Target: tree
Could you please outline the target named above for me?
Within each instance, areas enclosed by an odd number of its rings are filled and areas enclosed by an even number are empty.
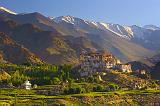
[[[104,87],[101,85],[97,85],[99,86],[93,87],[93,91],[96,92],[100,92],[104,91]]]
[[[60,79],[58,77],[54,77],[51,84],[59,84],[60,83]]]
[[[28,62],[26,62],[21,65],[29,66],[32,66],[32,63]]]
[[[84,93],[86,91],[82,88],[78,87],[72,87],[74,88],[65,89],[64,92],[66,94],[77,94]]]
[[[11,77],[10,83],[11,81],[13,85],[18,86],[22,84],[27,78],[27,77],[22,74],[21,75],[18,69]]]
[[[108,85],[108,87],[110,91],[114,91],[119,89],[119,86],[116,84],[111,83],[111,84]]]
[[[72,65],[65,65],[67,64],[63,65],[60,67],[62,76],[61,76],[65,82],[67,80],[72,77],[71,76]]]
[[[94,82],[94,78],[95,77],[91,76],[89,77],[88,78],[89,83],[90,82]]]

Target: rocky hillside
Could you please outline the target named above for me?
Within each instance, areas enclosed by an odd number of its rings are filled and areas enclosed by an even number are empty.
[[[41,60],[27,49],[21,45],[17,43],[13,40],[3,33],[0,32],[0,49],[1,59],[5,60],[9,62],[18,64],[27,63],[29,62],[35,64],[39,64],[44,63]]]
[[[158,62],[153,69],[153,71],[151,73],[153,78],[156,79],[160,80],[160,62]]]
[[[113,54],[123,61],[125,62],[127,61],[131,61],[140,60],[144,58],[145,57],[149,56],[154,52],[152,52],[149,50],[128,40],[127,38],[129,38],[133,35],[130,34],[126,35],[125,39],[121,34],[117,34],[119,33],[112,30],[113,29],[106,28],[107,26],[111,28],[115,27],[116,25],[97,23],[88,21],[78,18],[70,16],[60,16],[62,17],[54,18],[53,21],[54,21],[61,26],[65,27],[70,33],[66,33],[66,35],[69,34],[73,36],[84,36],[86,37],[95,43],[99,45],[106,50],[110,51]],[[126,33],[130,31],[128,26],[122,29],[126,29]],[[117,30],[116,28],[115,30]],[[120,25],[119,26],[120,28]],[[133,49],[130,49],[131,48]]]
[[[95,50],[95,51],[102,48],[88,39],[84,37],[80,37],[66,36],[61,35],[59,32],[55,31],[44,31],[39,28],[35,25],[31,24],[19,24],[13,21],[1,21],[0,24],[0,31],[1,31],[8,34],[8,35],[18,43],[29,49],[30,51],[34,53],[42,59],[48,63],[54,64],[73,63],[78,63],[78,58],[81,51],[84,50],[90,51]]]
[[[75,17],[71,16],[62,16],[55,18],[50,18],[43,15],[37,12],[33,13],[29,13],[19,14],[8,10],[2,7],[0,17],[1,22],[0,26],[0,30],[8,35],[17,42],[27,48],[45,61],[49,63],[55,64],[64,63],[78,63],[77,58],[79,53],[83,50],[88,50],[86,51],[95,50],[100,50],[102,49],[108,51],[124,62],[135,61],[140,61],[153,55],[160,49],[157,45],[159,45],[159,27],[149,25],[144,27],[140,27],[135,25],[131,26],[125,26],[117,24],[106,23],[89,21]],[[54,41],[57,37],[61,43],[64,42],[59,48],[57,41]]]
[[[101,78],[105,81],[115,83],[119,85],[120,87],[125,88],[134,88],[136,84],[137,85],[146,86],[151,86],[151,81],[143,79],[130,75],[125,74],[123,73],[112,71],[113,72],[109,72],[104,76]]]
[[[0,81],[4,80],[4,81],[12,77],[7,73],[8,72],[2,71],[0,69]]]
[[[44,31],[51,31],[59,33],[61,37],[65,36],[80,37],[85,37],[90,44],[90,41],[96,45],[99,45],[100,49],[102,49],[107,50],[120,59],[124,62],[141,60],[142,59],[151,55],[153,52],[136,43],[130,41],[127,39],[132,37],[131,27],[124,27],[120,25],[107,24],[103,23],[97,23],[70,16],[63,16],[55,18],[50,18],[46,17],[41,14],[36,12],[37,13],[19,14],[12,14],[8,13],[8,15],[4,14],[4,13],[0,15],[4,17],[8,20],[12,20],[20,24],[25,24],[30,23]],[[122,35],[126,35],[123,38]],[[94,47],[94,48],[99,49],[99,48]]]
[[[141,70],[145,70],[149,72],[152,70],[151,66],[148,66],[148,65],[138,61],[131,61],[133,62],[129,62],[129,65],[130,63],[133,71]]]

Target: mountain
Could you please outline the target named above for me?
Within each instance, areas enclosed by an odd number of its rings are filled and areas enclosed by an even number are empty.
[[[17,43],[13,40],[3,33],[0,32],[0,55],[1,59],[3,59],[9,62],[17,64],[29,63],[38,64],[42,64],[43,62],[36,56],[27,49],[25,48],[21,45]]]
[[[141,46],[134,43],[128,40],[129,39],[132,37],[132,33],[130,28],[128,27],[124,27],[119,25],[109,24],[99,23],[87,21],[82,19],[70,16],[62,16],[60,17],[54,18],[53,21],[54,21],[62,26],[65,26],[68,30],[72,30],[69,32],[73,32],[73,29],[75,34],[77,30],[77,36],[84,36],[86,37],[95,43],[99,45],[106,50],[108,50],[109,51],[120,59],[124,61],[124,62],[129,61],[139,60],[153,53],[146,49]],[[122,34],[118,33],[123,31],[127,31]],[[73,36],[75,36],[74,33]],[[128,35],[125,35],[126,34]],[[133,49],[130,49],[131,48]]]
[[[85,32],[95,31],[93,29],[93,28],[101,30],[105,30],[109,31],[108,30],[122,37],[126,38],[130,38],[133,34],[133,32],[131,32],[131,28],[126,26],[122,26],[117,24],[104,23],[98,22],[87,21],[82,19],[71,16],[62,16],[58,17],[51,19],[53,20],[57,23],[62,25],[65,26],[67,25],[69,28],[69,26],[73,28],[84,30],[85,30]],[[87,30],[89,31],[86,31]]]
[[[148,71],[148,72],[152,71],[152,68],[146,64],[143,63],[138,61],[134,61],[127,63],[132,65],[131,66],[131,67],[133,71],[142,70]]]
[[[11,20],[17,24],[13,24],[11,22],[7,24],[12,24],[4,28],[3,22],[0,26],[0,31],[7,33],[8,35],[18,43],[21,44],[35,54],[40,57],[47,62],[52,63],[59,64],[60,62],[65,63],[77,63],[77,59],[78,55],[83,49],[89,51],[99,50],[103,49],[111,53],[124,62],[135,61],[141,60],[145,58],[150,57],[156,51],[159,49],[156,45],[158,42],[154,45],[154,49],[149,46],[150,39],[149,38],[153,32],[154,34],[156,30],[149,30],[149,29],[137,26],[125,26],[117,24],[106,23],[98,22],[94,22],[86,20],[71,16],[62,16],[54,18],[50,18],[43,15],[39,13],[35,12],[35,13],[16,14],[12,14],[6,15],[0,14],[0,18],[1,16],[3,20],[1,21],[5,22]],[[57,43],[56,39],[60,39],[57,41],[62,43],[63,47],[59,47],[58,43]],[[70,60],[75,60],[74,62]]]
[[[0,31],[4,32],[4,33],[8,34],[8,36],[15,40],[18,43],[29,49],[29,50],[48,63],[55,64],[78,63],[79,54],[84,50],[89,51],[101,49],[101,47],[97,45],[88,39],[84,37],[76,37],[76,38],[72,36],[64,36],[60,33],[56,31],[45,31],[37,27],[36,25],[32,24],[18,24],[17,22],[11,21],[0,21]]]
[[[0,13],[3,13],[8,14],[6,13],[16,15],[18,14],[4,7],[0,7]]]
[[[108,30],[114,33],[119,36],[124,38],[129,39],[133,37],[133,33],[131,28],[127,26],[123,26],[118,24],[104,23],[96,23],[97,27],[98,27],[103,30]]]
[[[48,18],[44,16],[39,13],[35,12],[36,13],[28,13],[24,14],[12,15],[7,16],[8,19],[9,17],[9,19],[21,24],[25,24],[28,23],[36,25],[36,26],[45,30],[51,31],[55,31],[56,25],[54,24],[57,24],[53,22]]]
[[[136,25],[130,26],[125,26],[117,24],[108,23],[98,22],[87,21],[82,19],[71,16],[59,16],[61,17],[52,18],[52,20],[53,20],[57,23],[68,28],[68,30],[73,30],[71,31],[72,33],[74,28],[76,32],[77,31],[80,31],[86,33],[98,34],[99,35],[102,31],[111,32],[115,35],[125,39],[129,41],[130,42],[137,44],[152,51],[154,50],[155,51],[159,50],[159,47],[156,46],[160,43],[156,42],[154,42],[153,38],[156,39],[157,37],[158,36],[154,36],[157,32],[159,35],[159,32],[158,32],[160,29],[159,27],[152,25],[147,25],[143,27],[137,26]],[[85,34],[80,34],[83,35]]]
[[[143,28],[150,29],[150,30],[154,30],[155,31],[156,30],[160,30],[160,28],[154,25],[146,25],[144,26],[143,27]]]
[[[17,24],[18,23],[12,21],[8,21],[4,22],[2,21],[0,25],[1,25],[0,27],[1,31],[2,31],[6,33],[13,39],[20,44],[23,45],[38,56],[42,58],[45,61],[49,63],[52,61],[52,63],[59,62],[60,60],[63,64],[62,60],[65,61],[65,57],[59,54],[65,53],[64,54],[68,52],[71,54],[72,50],[69,48],[68,50],[68,46],[65,43],[62,38],[57,35],[60,34],[56,32],[44,31],[41,30],[34,25],[30,24],[21,24],[23,25]],[[54,55],[54,57],[52,56],[50,55]],[[75,55],[70,55],[73,56]],[[73,60],[75,60],[74,58]],[[9,30],[6,30],[7,29]]]
[[[149,25],[144,26],[145,27],[140,27],[135,25],[131,26],[125,26],[117,24],[108,23],[100,22],[87,21],[82,19],[71,16],[59,16],[61,17],[51,18],[51,19],[55,21],[57,23],[65,25],[72,26],[73,28],[77,28],[86,30],[88,26],[93,28],[100,29],[105,31],[109,31],[108,30],[119,36],[124,38],[129,39],[136,37],[140,37],[140,34],[142,38],[145,33],[149,28]],[[158,27],[152,25],[151,27],[150,25],[150,28],[154,29],[153,28],[153,27],[158,29]],[[148,26],[148,28],[146,27]]]
[[[149,65],[153,67],[154,66],[160,61],[160,54],[158,52],[157,54],[151,57],[143,59],[145,60],[143,61],[147,61],[153,65]]]
[[[5,59],[4,61],[3,54],[0,50],[0,63],[7,63],[7,61]]]
[[[152,78],[160,80],[160,62],[156,62],[158,63],[156,64],[153,71],[151,72]]]

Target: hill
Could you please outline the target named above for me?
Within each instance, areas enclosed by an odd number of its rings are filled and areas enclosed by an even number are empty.
[[[0,71],[0,81],[4,80],[2,81],[4,81],[10,78],[11,77],[8,73],[4,71]]]
[[[130,62],[127,64],[131,64],[132,68],[133,71],[140,70],[145,70],[149,72],[152,71],[152,68],[146,64],[143,63],[139,61],[134,61]]]
[[[28,49],[42,59],[48,63],[55,64],[66,64],[64,63],[73,64],[78,63],[78,57],[82,50],[92,51],[93,50],[98,50],[102,48],[90,40],[84,37],[62,36],[59,32],[55,31],[44,31],[37,27],[36,25],[32,24],[19,24],[13,21],[1,21],[0,24],[0,31],[7,33],[9,37],[10,37],[16,41],[18,43],[22,45]]]
[[[152,76],[152,78],[160,80],[160,62],[156,62],[158,63],[153,67],[153,71],[151,72]]]
[[[39,64],[43,63],[42,60],[41,60],[27,49],[21,45],[17,43],[6,35],[4,33],[0,32],[0,45],[1,59],[3,59],[9,62],[17,64],[28,63]]]
[[[132,42],[127,39],[124,39],[124,37],[120,36],[122,34],[117,34],[119,33],[113,31],[110,29],[105,29],[105,30],[99,26],[98,25],[100,24],[93,22],[84,20],[76,17],[70,16],[62,16],[56,18],[52,20],[57,23],[61,26],[65,27],[68,32],[70,32],[69,34],[73,36],[84,36],[86,37],[98,45],[99,45],[106,50],[110,51],[110,52],[118,58],[122,60],[124,62],[140,60],[146,57],[151,55],[153,52],[145,48],[140,45],[136,45],[138,44]],[[68,33],[67,33],[64,35],[68,35]],[[133,49],[130,49],[131,48]]]
[[[26,24],[32,24],[36,27],[44,31],[52,31],[53,33],[57,32],[59,36],[64,37],[69,36],[76,37],[84,37],[90,41],[95,44],[104,49],[110,52],[118,58],[122,60],[123,62],[134,61],[140,60],[153,54],[153,52],[147,49],[142,46],[123,38],[124,37],[118,36],[121,35],[116,32],[116,33],[110,29],[105,29],[96,26],[96,23],[90,22],[91,21],[86,21],[82,19],[70,16],[64,16],[53,19],[46,17],[43,15],[39,13],[35,12],[36,13],[20,14],[13,14],[5,15],[1,14],[1,16],[5,17],[8,20],[12,20],[21,25]],[[66,21],[62,20],[64,19],[69,19]],[[70,18],[71,22],[67,22]],[[56,56],[55,58],[57,59],[60,58]],[[48,58],[52,58],[49,62],[54,58],[50,57]],[[98,48],[94,47],[97,49],[100,49]],[[130,36],[132,35],[127,35]],[[66,62],[69,63],[71,62]]]

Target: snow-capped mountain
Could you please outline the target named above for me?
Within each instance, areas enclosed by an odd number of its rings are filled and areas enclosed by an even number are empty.
[[[64,44],[65,45],[71,43],[71,45],[66,47],[72,47],[72,49],[67,49],[70,50],[75,49],[76,54],[80,53],[83,48],[87,50],[93,47],[93,48],[98,49],[96,50],[102,49],[106,50],[110,52],[118,58],[119,58],[125,62],[128,61],[133,61],[142,59],[147,56],[148,56],[153,53],[151,49],[146,49],[146,47],[145,43],[140,43],[146,40],[139,40],[138,44],[136,39],[133,41],[131,40],[141,35],[143,37],[147,35],[145,34],[148,30],[144,28],[136,26],[125,26],[117,24],[113,24],[101,22],[98,22],[90,21],[78,18],[71,16],[63,16],[55,18],[53,17],[47,17],[39,13],[35,12],[36,13],[30,13],[14,15],[17,13],[3,11],[5,9],[1,9],[0,13],[5,12],[2,14],[0,14],[0,16],[9,20],[13,20],[13,21],[22,25],[25,24],[32,24],[36,26],[44,31],[49,31],[47,33],[50,37],[54,37],[57,33],[60,38],[63,38]],[[72,40],[78,39],[81,39],[79,38],[83,38],[81,42],[77,40],[73,43],[72,44]],[[42,33],[42,38],[45,39],[46,37],[46,33],[44,33],[43,35]],[[48,40],[46,41],[42,41],[45,42],[52,42],[55,40]],[[19,30],[18,29],[17,33],[22,32],[24,31]],[[158,37],[159,32],[152,34],[153,35],[157,34]],[[1,30],[2,30],[5,25],[2,25]],[[50,34],[51,32],[55,33],[51,36]],[[149,41],[152,41],[152,43],[155,39],[151,40]],[[160,48],[156,47],[158,51]],[[60,59],[64,60],[64,57]],[[25,37],[27,36],[29,35],[25,35]],[[31,36],[31,38],[35,38],[33,37]],[[77,47],[76,45],[75,43],[77,43]],[[148,38],[147,40],[149,40],[149,37]],[[27,34],[29,33],[28,31]],[[69,39],[70,41],[67,40]],[[34,39],[33,42],[35,41]],[[24,43],[27,44],[29,43]]]
[[[129,39],[133,37],[133,32],[131,28],[127,26],[123,26],[118,24],[102,23],[97,23],[98,27],[103,30],[108,30],[112,32],[121,37]]]
[[[159,38],[158,34],[160,34],[160,28],[156,26],[152,25],[147,25],[143,27],[135,25],[130,26],[126,26],[122,25],[109,23],[99,22],[95,22],[82,19],[71,16],[62,16],[52,19],[52,20],[61,25],[70,28],[68,29],[73,29],[77,30],[77,29],[82,31],[82,30],[87,33],[98,34],[98,35],[102,34],[101,31],[103,31],[107,33],[110,32],[111,35],[117,36],[123,39],[128,40],[128,41],[142,46],[148,49],[155,50],[159,50],[157,45],[159,45],[159,39],[158,41],[155,39]]]
[[[18,14],[4,7],[0,7],[0,12],[5,12],[11,14],[16,15]]]
[[[160,30],[160,27],[158,27],[154,25],[147,25],[143,26],[143,28],[148,29],[155,31],[156,30]]]
[[[73,25],[74,27],[81,28],[82,26],[86,26],[88,25],[90,27],[103,30],[106,31],[106,30],[108,31],[112,31],[110,32],[114,33],[119,36],[125,38],[129,39],[130,38],[133,36],[133,33],[130,27],[126,26],[122,26],[117,24],[104,23],[98,22],[89,21],[78,18],[71,16],[63,16],[59,17],[52,19],[57,23],[65,23]]]
[[[52,19],[56,22],[58,23],[63,22],[69,23],[72,24],[76,24],[76,20],[75,17],[69,16],[62,16],[54,18],[49,18]]]
[[[152,31],[153,30],[149,30],[145,28],[135,25],[134,25],[130,27],[133,33],[134,37],[134,38],[145,39],[145,37],[147,37]]]
[[[51,19],[57,23],[65,23],[73,25],[73,26],[78,28],[79,26],[79,28],[83,26],[88,25],[91,27],[95,27],[93,28],[97,27],[97,23],[95,22],[88,21],[75,17],[71,16],[67,15],[69,16],[63,16],[57,17],[53,19],[54,18],[49,18]]]
[[[142,37],[142,39],[145,33],[146,33],[148,29],[146,28],[141,27],[137,26],[125,26],[117,24],[107,23],[101,22],[97,22],[89,21],[78,18],[71,16],[63,16],[59,17],[53,19],[52,17],[52,21],[53,20],[57,23],[65,23],[73,25],[75,27],[80,28],[85,25],[85,26],[88,25],[90,27],[98,29],[105,31],[109,31],[117,35],[118,36],[119,36],[126,39],[130,39],[136,37]]]

